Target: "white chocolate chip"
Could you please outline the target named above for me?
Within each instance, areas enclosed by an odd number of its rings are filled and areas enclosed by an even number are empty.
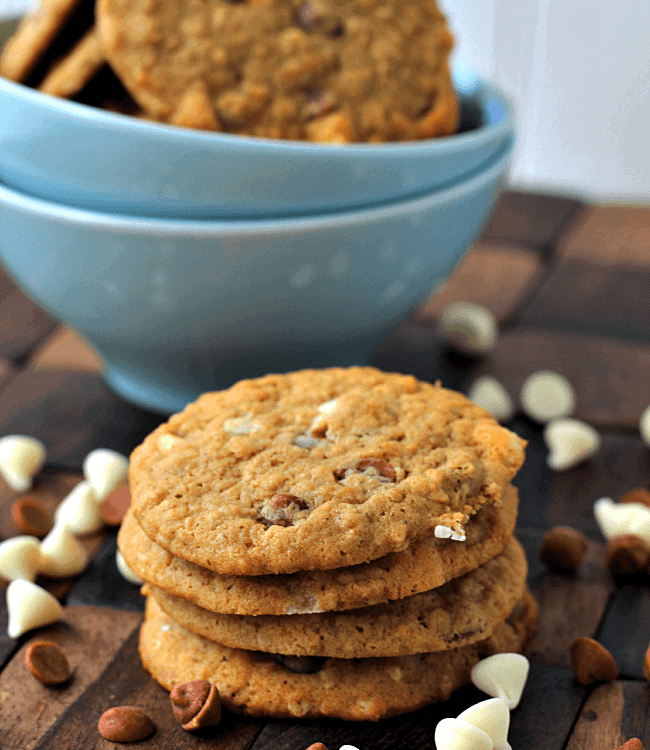
[[[456,718],[444,718],[437,724],[434,735],[434,739],[437,750],[493,750],[494,745],[490,737],[486,732],[470,723]]]
[[[496,379],[490,376],[480,376],[472,385],[467,396],[471,401],[487,410],[500,422],[508,421],[514,416],[515,410],[513,402],[508,393],[501,383]]]
[[[307,435],[298,435],[294,440],[294,445],[303,449],[307,450],[312,448],[318,445],[321,441],[314,437]]]
[[[465,533],[462,527],[457,525],[454,529],[444,525],[437,525],[434,529],[434,537],[442,539],[446,539],[450,538],[456,541],[465,541],[466,537]]]
[[[553,419],[568,416],[572,413],[575,407],[576,399],[574,390],[570,382],[560,374],[548,371],[540,371],[528,377],[523,385],[520,396],[521,405],[525,413],[534,420],[541,423],[545,423]]]
[[[45,461],[46,451],[44,444],[39,440],[30,437],[18,435],[11,435],[0,438],[0,473],[12,489],[19,492],[25,492],[31,488],[33,478],[43,465]]]
[[[510,710],[514,709],[519,703],[529,671],[529,661],[525,656],[515,653],[501,653],[486,658],[478,662],[471,671],[471,680],[475,686],[492,697],[504,699]]]
[[[557,418],[547,423],[543,432],[543,437],[550,452],[546,464],[555,471],[562,471],[577,465],[595,454],[600,446],[600,437],[596,429],[582,421],[569,418]]]
[[[97,449],[90,452],[83,461],[83,474],[94,490],[98,502],[103,502],[109,493],[127,482],[129,462],[127,458],[118,452],[107,449]]]
[[[177,436],[167,433],[166,433],[158,437],[158,447],[161,452],[165,453],[169,452],[180,445],[185,442],[185,441]]]
[[[606,540],[622,535],[631,534],[641,537],[650,543],[650,508],[640,503],[615,503],[609,498],[601,498],[594,503],[594,515],[600,530]]]
[[[357,750],[359,749],[354,746],[350,745],[345,745],[341,746],[340,750]]]
[[[0,576],[8,581],[22,579],[32,582],[36,579],[38,573],[40,560],[40,540],[33,536],[19,536],[3,541],[0,545]]]
[[[29,581],[23,580],[16,580],[9,584],[6,594],[8,614],[9,612],[8,635],[12,638],[17,638],[29,630],[51,624],[57,621],[62,613],[62,607],[55,597],[43,588]]]
[[[310,426],[309,431],[320,437],[320,433],[324,433],[328,423],[327,416],[333,412],[337,405],[337,399],[332,399],[321,404],[317,408],[319,414],[314,419]]]
[[[101,505],[98,501],[94,490],[90,483],[84,480],[77,484],[58,506],[55,512],[55,524],[67,524],[73,533],[80,535],[91,534],[102,528],[104,524],[101,514]]]
[[[441,317],[440,324],[450,345],[465,353],[473,354],[486,352],[494,347],[497,337],[497,325],[494,315],[486,308],[478,304],[466,302],[458,302],[447,305],[443,311]]]
[[[68,577],[76,575],[84,570],[88,562],[88,557],[85,549],[68,526],[58,522],[41,543],[40,548],[40,558],[39,571],[45,575],[52,577]]]
[[[116,566],[121,575],[129,582],[136,585],[141,585],[145,582],[136,575],[128,565],[119,550],[116,551]]]
[[[457,718],[468,722],[481,729],[488,734],[494,745],[494,750],[512,750],[507,740],[510,721],[510,712],[505,701],[500,698],[492,698],[473,705],[459,714]]]
[[[650,405],[642,412],[639,423],[639,428],[640,434],[643,440],[647,446],[650,446]]]
[[[253,422],[252,419],[252,415],[249,414],[244,417],[226,419],[223,425],[224,430],[230,434],[237,435],[249,434],[251,432],[260,428],[260,425]]]

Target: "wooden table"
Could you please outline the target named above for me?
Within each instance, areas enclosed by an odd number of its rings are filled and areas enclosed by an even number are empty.
[[[510,741],[514,750],[611,750],[634,735],[650,745],[650,687],[642,677],[643,656],[650,641],[650,590],[648,578],[613,581],[603,563],[603,544],[591,511],[599,496],[619,497],[630,488],[650,485],[650,452],[638,434],[638,418],[650,401],[650,208],[589,207],[571,199],[505,192],[482,237],[444,289],[394,331],[373,358],[378,367],[414,374],[463,391],[480,372],[496,375],[515,398],[527,374],[547,368],[568,376],[578,393],[576,415],[597,427],[603,439],[600,453],[580,466],[556,475],[545,467],[546,452],[539,427],[519,414],[509,426],[529,441],[525,465],[516,480],[522,498],[517,533],[527,552],[530,567],[529,582],[541,605],[540,628],[527,653],[533,664],[522,702],[512,714]],[[137,632],[143,606],[137,588],[122,579],[115,568],[115,534],[108,530],[85,541],[94,562],[76,581],[41,581],[67,605],[61,623],[13,642],[7,635],[4,596],[0,605],[0,749],[12,750],[110,747],[96,732],[97,717],[112,705],[133,704],[145,707],[157,724],[157,733],[138,748],[216,748],[223,750],[300,750],[320,740],[333,750],[347,743],[364,750],[433,748],[436,722],[485,697],[471,686],[458,692],[451,702],[374,724],[331,721],[263,721],[227,715],[220,727],[198,735],[186,733],[173,721],[166,693],[143,672],[137,653]],[[18,433],[42,438],[48,448],[48,463],[31,492],[53,509],[79,479],[81,462],[90,449],[107,446],[127,454],[162,419],[125,403],[103,386],[96,357],[83,343],[27,299],[6,276],[0,274],[0,435]],[[472,300],[489,307],[502,327],[499,343],[487,359],[471,361],[449,352],[437,333],[436,320],[442,308],[452,300]],[[575,575],[547,571],[537,560],[537,550],[545,530],[558,523],[580,528],[591,540],[588,558]],[[26,673],[22,657],[26,642],[45,635],[62,643],[76,671],[70,685],[57,689],[43,687]],[[582,634],[598,638],[614,655],[621,675],[615,682],[584,688],[575,682],[570,664],[569,645]],[[4,539],[17,533],[9,511],[17,495],[0,481],[0,534]]]

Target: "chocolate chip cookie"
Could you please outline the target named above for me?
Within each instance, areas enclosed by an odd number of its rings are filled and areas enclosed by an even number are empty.
[[[244,135],[332,143],[406,141],[452,134],[458,128],[459,108],[450,73],[448,60],[454,42],[444,17],[433,0],[239,0],[97,0],[96,16],[104,50],[113,69],[140,107],[153,118],[176,125]]]
[[[517,515],[518,497],[516,488],[510,486],[505,492],[501,506],[484,506],[471,518],[466,527],[466,540],[462,544],[450,539],[441,539],[431,536],[410,545],[407,549],[364,564],[324,571],[300,571],[292,574],[257,576],[221,575],[172,555],[147,537],[129,510],[118,536],[119,547],[130,568],[141,578],[170,594],[183,598],[205,609],[226,614],[257,615],[287,615],[346,610],[398,599],[432,589],[485,563],[503,550],[514,530]]]
[[[509,617],[485,640],[462,648],[409,656],[359,659],[320,659],[307,661],[258,652],[229,648],[197,635],[177,624],[149,596],[140,638],[140,654],[145,667],[159,683],[168,690],[181,683],[205,678],[216,684],[223,704],[230,710],[255,716],[300,717],[331,717],[349,720],[375,720],[415,710],[434,701],[447,700],[454,690],[470,682],[471,669],[480,659],[497,653],[521,651],[532,635],[538,617],[538,606],[527,591]]]
[[[131,456],[130,482],[133,512],[146,535],[173,555],[222,574],[259,575],[347,567],[405,550],[410,544],[430,535],[448,537],[462,546],[468,521],[481,507],[500,504],[505,490],[523,462],[525,442],[459,393],[403,375],[358,367],[303,371],[242,381],[225,391],[205,394],[148,436]]]

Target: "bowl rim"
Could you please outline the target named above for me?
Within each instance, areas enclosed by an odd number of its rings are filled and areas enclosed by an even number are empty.
[[[475,191],[481,189],[506,171],[514,150],[515,138],[511,137],[487,163],[463,181],[414,197],[405,198],[373,206],[347,209],[343,211],[286,217],[273,217],[254,219],[183,219],[160,217],[143,217],[124,214],[106,213],[74,207],[45,200],[11,189],[0,181],[0,209],[4,205],[28,214],[52,218],[56,221],[128,233],[140,233],[144,230],[150,236],[172,234],[179,236],[195,235],[206,236],[216,234],[292,233],[325,229],[335,226],[370,223],[380,218],[387,218],[412,211],[435,208],[450,203],[458,203]]]
[[[265,153],[276,152],[278,156],[298,156],[302,153],[337,155],[355,159],[390,158],[410,155],[450,155],[479,146],[486,140],[503,140],[514,128],[514,107],[510,98],[496,85],[475,73],[475,95],[481,96],[483,112],[490,100],[498,102],[505,114],[499,121],[457,134],[437,138],[404,142],[335,144],[266,138],[197,130],[144,120],[80,103],[48,95],[19,83],[0,77],[0,92],[22,99],[44,111],[71,118],[79,124],[97,124],[106,129],[132,134],[135,138],[142,135],[170,143],[175,142],[183,147],[212,148],[217,146],[238,151]],[[460,96],[468,96],[469,92],[460,90]]]

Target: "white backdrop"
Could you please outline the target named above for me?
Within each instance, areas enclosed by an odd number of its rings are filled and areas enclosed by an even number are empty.
[[[439,0],[458,39],[457,54],[481,73],[502,86],[516,102],[519,137],[511,181],[517,187],[563,191],[593,200],[650,203],[650,0],[448,0]],[[19,12],[30,6],[30,0],[0,0],[0,14]]]

